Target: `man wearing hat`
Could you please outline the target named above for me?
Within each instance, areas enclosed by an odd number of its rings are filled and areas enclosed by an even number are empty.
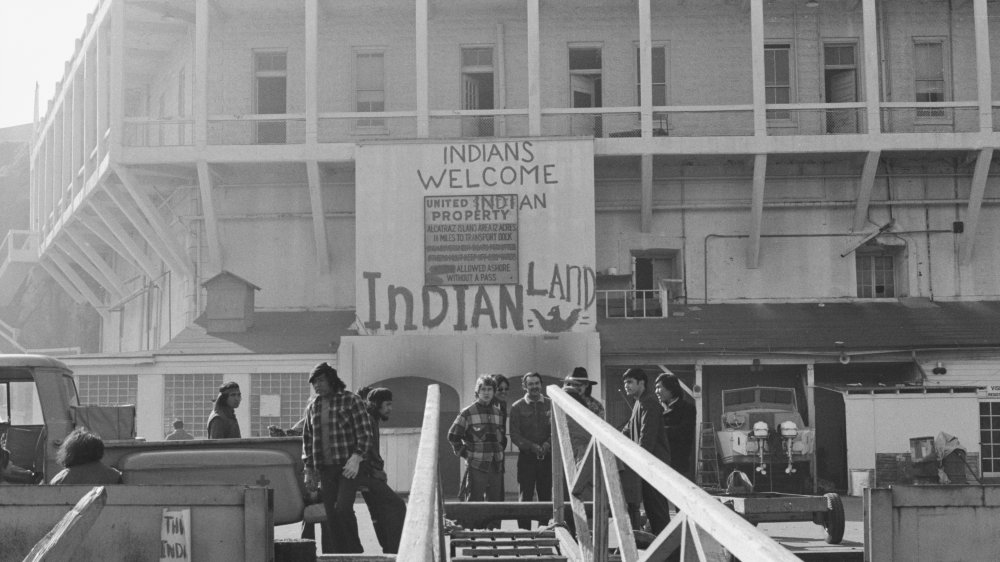
[[[364,399],[347,390],[335,369],[324,362],[316,366],[310,374],[309,381],[316,394],[306,406],[303,428],[304,483],[307,489],[314,489],[318,482],[332,536],[334,553],[363,553],[353,506],[358,487],[364,486],[377,493],[392,492],[385,483],[372,477],[370,468],[362,464],[376,441]]]
[[[207,425],[208,439],[214,439],[241,438],[240,428],[235,415],[235,409],[241,404],[241,393],[239,385],[231,381],[224,384],[219,388],[219,392],[214,404],[213,411],[208,420]]]
[[[405,501],[390,488],[388,493],[363,489],[362,496],[368,508],[377,538],[385,553],[394,554],[398,553],[399,544],[405,519],[406,509]],[[358,392],[368,403],[367,409],[373,429],[374,443],[364,463],[370,466],[373,478],[381,481],[387,485],[388,476],[385,471],[385,462],[380,453],[379,434],[380,423],[388,420],[392,410],[393,395],[390,389],[383,387],[365,387]]]

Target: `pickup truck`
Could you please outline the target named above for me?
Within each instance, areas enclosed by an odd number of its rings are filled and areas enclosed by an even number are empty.
[[[105,439],[105,452],[102,462],[122,470],[125,484],[241,484],[271,487],[274,491],[275,524],[285,524],[301,520],[304,504],[305,490],[302,481],[302,437],[276,437],[214,440],[151,441],[135,438],[134,434],[125,439]],[[80,403],[72,372],[62,361],[43,355],[18,354],[0,355],[0,441],[8,453],[7,467],[0,474],[0,480],[23,484],[47,482],[63,468],[56,460],[57,451],[63,440],[80,422],[80,412],[87,410]],[[128,407],[128,415],[134,415],[133,407]]]

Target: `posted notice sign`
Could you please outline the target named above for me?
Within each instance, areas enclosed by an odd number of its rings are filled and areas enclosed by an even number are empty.
[[[160,562],[191,562],[190,512],[190,508],[178,509],[164,508],[162,516]]]
[[[425,275],[424,284],[431,285],[516,284],[518,280],[518,202],[516,195],[468,195],[464,196],[430,196],[424,198]]]

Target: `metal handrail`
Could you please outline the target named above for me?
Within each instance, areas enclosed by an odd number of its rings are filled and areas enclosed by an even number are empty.
[[[548,386],[547,393],[553,404],[553,459],[562,461],[553,465],[555,474],[566,474],[567,489],[574,490],[578,475],[593,463],[594,513],[602,512],[605,505],[609,507],[618,536],[622,561],[627,562],[664,560],[675,545],[680,544],[682,559],[686,559],[686,551],[693,550],[700,561],[705,562],[706,558],[702,537],[707,535],[744,561],[795,562],[797,557],[685,477],[629,439],[556,386]],[[624,463],[677,507],[679,512],[641,555],[636,548],[618,475],[618,462]],[[590,530],[582,499],[570,494],[569,501],[574,515],[579,551],[570,543],[571,559],[592,560],[608,560],[608,518],[595,516]],[[591,442],[582,467],[577,467],[569,439],[568,419],[572,419],[591,435]],[[559,523],[563,509],[562,486],[558,482],[553,488],[554,501],[553,512]],[[568,533],[560,533],[562,541],[567,543]]]
[[[428,386],[420,439],[401,540],[396,560],[403,562],[417,562],[440,561],[445,559],[443,527],[443,506],[438,469],[439,426],[440,414],[440,385],[434,384]]]

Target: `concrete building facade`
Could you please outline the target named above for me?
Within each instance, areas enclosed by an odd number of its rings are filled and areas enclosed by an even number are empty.
[[[672,370],[693,390],[702,421],[720,424],[722,390],[760,384],[794,387],[808,425],[818,427],[814,476],[846,489],[849,468],[874,468],[875,458],[850,458],[849,433],[842,392],[849,386],[981,387],[975,424],[948,429],[981,456],[981,472],[1000,476],[1000,431],[994,431],[1000,385],[1000,210],[994,151],[998,143],[1000,8],[986,0],[711,0],[325,1],[174,0],[156,3],[102,0],[89,20],[54,99],[39,111],[31,157],[31,259],[10,259],[43,269],[74,299],[101,315],[100,352],[66,357],[91,401],[134,400],[140,405],[140,433],[159,439],[175,416],[200,427],[217,384],[233,378],[250,394],[240,421],[253,432],[294,422],[309,394],[305,374],[318,360],[337,365],[351,388],[390,380],[411,405],[398,414],[399,427],[417,427],[425,382],[442,383],[448,417],[471,399],[475,373],[539,371],[555,380],[581,364],[597,379],[612,422],[625,421],[619,376],[629,365]],[[205,312],[218,296],[203,284],[224,271],[252,286],[254,321],[216,332]],[[0,269],[0,287],[21,287],[27,267]]]

